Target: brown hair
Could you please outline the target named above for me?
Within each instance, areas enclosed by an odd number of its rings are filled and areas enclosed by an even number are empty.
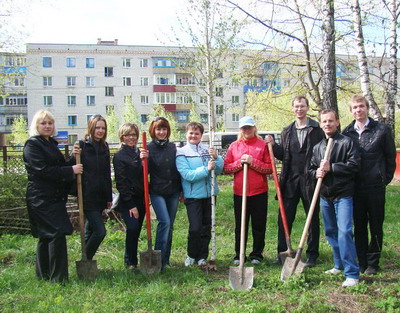
[[[336,119],[336,120],[340,120],[339,119],[338,113],[334,110],[330,109],[325,109],[319,112],[318,120],[321,121],[321,115],[331,113],[333,113]]]
[[[352,106],[351,108],[352,103],[356,103],[363,102],[366,104],[368,110],[369,108],[369,104],[368,100],[363,96],[365,95],[359,94],[354,94],[350,100],[349,105],[349,107],[351,112]]]
[[[152,139],[156,138],[155,131],[158,128],[166,128],[167,130],[167,134],[166,138],[167,140],[170,136],[171,132],[170,125],[167,119],[163,117],[156,117],[151,123],[149,127],[149,133]]]
[[[189,122],[191,123],[187,124],[186,128],[186,132],[188,132],[189,129],[199,130],[201,133],[202,135],[204,132],[204,127],[201,123],[195,122]]]
[[[292,102],[292,106],[293,106],[295,101],[300,101],[304,99],[307,106],[308,107],[309,107],[309,103],[308,99],[305,96],[299,95],[295,97]]]
[[[136,134],[138,139],[139,139],[139,129],[137,125],[132,123],[124,123],[124,124],[120,126],[118,131],[118,135],[120,139],[120,142],[123,142],[123,139],[122,139],[124,135],[128,135],[132,130],[134,130]]]
[[[84,134],[84,139],[86,139],[88,137],[92,137],[92,139],[94,138],[95,128],[96,130],[96,125],[98,121],[103,121],[105,124],[105,133],[103,138],[101,138],[100,143],[104,145],[105,145],[106,140],[107,136],[107,123],[105,119],[105,118],[98,114],[91,116],[89,120],[88,121],[88,125],[86,130]]]

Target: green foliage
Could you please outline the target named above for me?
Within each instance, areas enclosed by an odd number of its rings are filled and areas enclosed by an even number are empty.
[[[11,127],[11,137],[12,137],[11,141],[12,145],[23,145],[29,137],[27,127],[27,122],[25,118],[21,115],[19,117],[15,119]]]
[[[162,117],[166,118],[169,122],[171,130],[170,142],[171,141],[176,141],[181,140],[182,135],[180,131],[179,132],[178,124],[175,119],[174,115],[171,113],[166,111],[163,105],[159,104],[154,104],[152,109],[149,115],[149,117],[144,130],[148,130],[149,127],[151,122],[152,121],[157,117]]]
[[[108,129],[107,134],[107,141],[110,143],[115,143],[119,142],[118,131],[120,124],[119,120],[116,114],[115,110],[109,110],[107,113],[107,125]]]
[[[133,105],[132,99],[130,96],[125,103],[125,106],[124,111],[122,117],[122,123],[133,123],[139,126],[139,128],[141,124],[140,120],[139,115],[134,104]]]

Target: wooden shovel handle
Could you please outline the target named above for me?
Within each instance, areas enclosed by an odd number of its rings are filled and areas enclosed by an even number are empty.
[[[79,212],[80,237],[81,239],[82,260],[86,261],[87,259],[86,247],[85,238],[85,229],[84,231],[85,219],[83,201],[82,180],[82,174],[77,174],[77,196]],[[75,154],[76,164],[81,164],[81,155],[79,154]]]
[[[241,221],[240,245],[240,259],[239,268],[243,268],[244,263],[245,259],[245,238],[246,216],[247,194],[247,184],[248,168],[248,164],[244,162],[243,167],[243,181],[242,200]]]

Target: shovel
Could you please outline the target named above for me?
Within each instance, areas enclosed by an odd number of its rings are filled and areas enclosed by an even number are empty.
[[[148,174],[148,159],[144,158],[142,161],[143,168],[144,188],[144,198],[146,214],[146,220],[147,236],[148,248],[146,251],[140,252],[140,269],[143,274],[155,274],[161,272],[161,251],[152,249],[151,221],[150,212],[149,195]],[[142,132],[142,145],[143,149],[147,150],[146,136],[146,132]]]
[[[308,231],[311,224],[312,217],[315,209],[321,187],[323,178],[318,178],[315,190],[313,196],[309,211],[307,217],[306,222],[299,245],[294,258],[290,257],[287,257],[283,266],[281,273],[281,280],[285,281],[288,278],[294,274],[299,275],[304,271],[305,264],[301,260],[301,256],[304,244],[307,238]],[[332,150],[333,139],[329,137],[328,142],[324,156],[324,160],[328,160],[330,156],[331,148]]]
[[[81,174],[77,174],[77,193],[79,212],[79,220],[80,230],[81,244],[82,256],[80,261],[76,261],[76,265],[77,273],[78,278],[84,280],[89,280],[90,281],[95,279],[97,275],[97,264],[96,260],[88,260],[87,258],[85,238],[84,223],[85,220],[83,206],[82,180]],[[76,164],[80,164],[81,162],[80,154],[76,154]]]
[[[245,253],[245,238],[246,216],[247,188],[247,180],[248,164],[244,163],[243,189],[242,196],[242,202],[241,223],[240,246],[240,258],[239,267],[230,267],[229,276],[229,280],[231,288],[235,290],[247,290],[251,289],[253,285],[254,269],[253,267],[244,267]]]
[[[285,210],[279,182],[276,167],[274,155],[272,145],[272,143],[268,143],[268,147],[272,166],[274,182],[275,182],[275,186],[278,199],[280,212],[286,240],[287,250],[278,254],[283,264],[284,264],[286,257],[294,257],[296,253],[292,248],[290,238],[290,233],[289,229]]]

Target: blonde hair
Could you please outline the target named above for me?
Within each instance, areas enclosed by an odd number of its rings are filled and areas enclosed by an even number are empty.
[[[38,131],[38,126],[43,120],[48,119],[54,123],[52,124],[55,124],[55,120],[53,114],[50,112],[46,110],[38,110],[34,115],[31,122],[29,130],[29,135],[32,136],[36,136],[40,135]],[[53,137],[57,135],[57,131],[55,125],[54,126],[53,131],[51,135],[49,136]]]
[[[237,141],[240,141],[245,139],[243,133],[241,129],[240,128],[239,133],[237,139]],[[255,130],[254,136],[260,139],[261,139],[263,138],[259,135],[258,134],[257,127],[255,126],[253,126]]]
[[[125,124],[121,125],[118,131],[118,135],[122,144],[123,140],[124,139],[122,139],[124,135],[128,135],[132,130],[135,131],[136,134],[138,139],[139,139],[139,129],[137,125],[132,123],[123,123]]]

